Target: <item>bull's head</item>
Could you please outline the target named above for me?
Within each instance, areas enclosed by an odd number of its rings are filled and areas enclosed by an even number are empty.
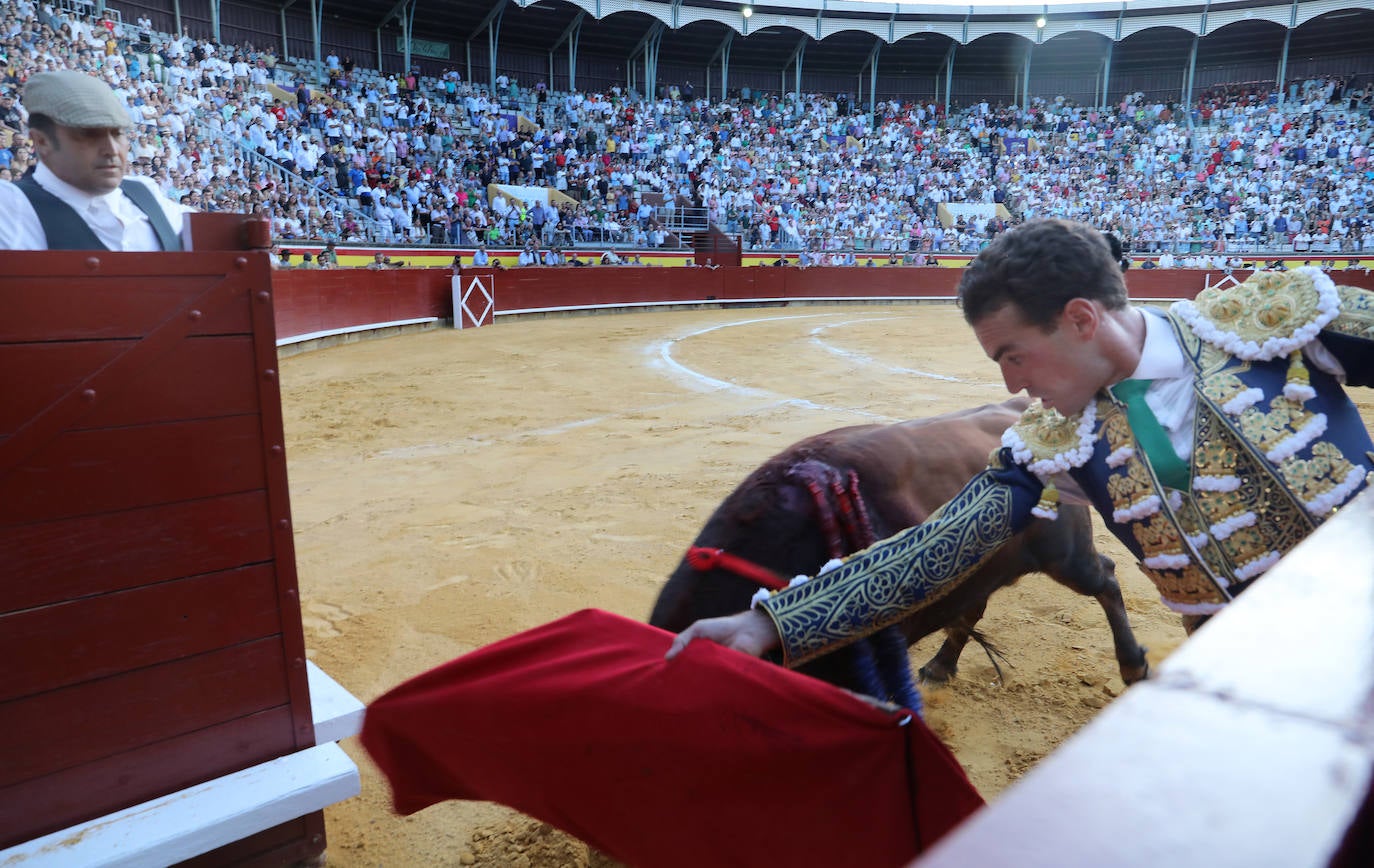
[[[737,613],[747,608],[761,584],[731,568],[730,559],[743,560],[787,579],[797,575],[814,575],[830,556],[823,534],[817,526],[814,507],[808,489],[780,473],[768,475],[766,466],[745,480],[712,515],[692,545],[709,550],[721,549],[733,557],[701,569],[684,557],[663,588],[650,617],[650,624],[678,633],[696,620]]]

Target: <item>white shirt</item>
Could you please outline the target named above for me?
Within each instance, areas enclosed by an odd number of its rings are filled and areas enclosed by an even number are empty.
[[[1143,379],[1152,381],[1145,395],[1146,402],[1169,437],[1172,446],[1180,458],[1187,462],[1191,461],[1195,403],[1193,389],[1193,373],[1167,319],[1142,311],[1145,322],[1145,339],[1141,358],[1135,370],[1128,379]]]
[[[62,181],[40,162],[33,177],[40,186],[74,209],[108,249],[116,251],[161,251],[161,247],[148,217],[119,189],[101,196],[92,196]],[[19,250],[48,250],[47,240],[38,216],[23,191],[12,182],[0,182],[0,214],[6,215],[0,222],[0,249]],[[192,210],[167,199],[149,178],[130,175],[125,178],[148,187],[163,210],[174,233],[181,235],[185,214]]]

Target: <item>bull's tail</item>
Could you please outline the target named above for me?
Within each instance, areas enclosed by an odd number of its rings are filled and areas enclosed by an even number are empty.
[[[978,630],[969,628],[969,638],[976,642],[984,651],[995,670],[999,686],[1005,682],[999,662],[1006,663],[1009,668],[1013,666],[1003,652],[990,640]]]

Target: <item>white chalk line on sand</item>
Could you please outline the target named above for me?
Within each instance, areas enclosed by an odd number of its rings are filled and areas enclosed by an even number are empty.
[[[679,342],[722,329],[783,320],[806,319],[828,316],[828,314],[795,314],[791,315],[765,317],[709,326],[652,344],[648,348],[652,367],[660,364],[676,375],[679,381],[704,391],[723,391],[744,397],[766,400],[764,407],[791,406],[814,411],[849,413],[872,419],[891,421],[891,417],[854,407],[842,407],[820,404],[805,398],[784,395],[715,378],[682,364],[673,357],[673,348]]]
[[[679,342],[721,329],[784,320],[819,318],[830,314],[816,313],[765,317],[709,326],[651,344],[647,349],[651,367],[664,367],[680,381],[699,391],[729,393],[762,401],[751,413],[782,406],[789,406],[814,411],[848,413],[883,422],[897,421],[896,417],[876,413],[861,408],[826,405],[802,398],[784,395],[715,378],[681,363],[673,357],[673,347]],[[514,432],[496,437],[470,437],[444,443],[431,443],[374,452],[372,457],[405,459],[442,456],[504,442],[560,435],[569,431],[632,415],[657,412],[680,406],[682,401],[671,401],[567,422],[543,428]],[[893,373],[921,376],[942,381],[961,382],[958,378],[883,364],[867,356],[833,347],[817,337],[827,329],[858,323],[896,319],[892,316],[845,321],[817,327],[810,332],[812,341],[833,354],[859,364],[877,366]]]
[[[960,378],[911,368],[889,365],[866,355],[834,346],[820,337],[826,330],[862,323],[879,322],[894,319],[893,317],[852,320],[819,326],[810,332],[812,342],[826,351],[859,365],[877,367],[892,373],[903,375],[910,375],[947,382],[963,382]]]

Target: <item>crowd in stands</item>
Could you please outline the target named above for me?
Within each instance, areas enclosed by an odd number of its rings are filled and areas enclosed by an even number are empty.
[[[158,33],[146,19],[122,25],[19,0],[0,13],[0,125],[18,131],[24,115],[16,97],[27,75],[46,69],[77,68],[100,74],[130,101],[136,124],[131,140],[134,171],[153,176],[170,198],[204,210],[255,212],[270,216],[277,239],[341,242],[363,240],[518,248],[534,263],[558,262],[566,247],[615,244],[648,248],[680,245],[684,213],[700,214],[753,249],[802,251],[801,264],[926,263],[933,253],[975,251],[1010,223],[1038,216],[1073,217],[1119,235],[1133,253],[1216,257],[1265,249],[1321,258],[1374,250],[1374,169],[1368,157],[1374,126],[1374,88],[1328,78],[1292,82],[1282,101],[1263,84],[1214,87],[1185,108],[1132,94],[1105,111],[1055,98],[1016,108],[980,102],[952,114],[936,103],[885,101],[870,112],[842,95],[772,95],[742,90],[728,99],[699,99],[689,87],[665,89],[649,100],[615,87],[604,93],[553,93],[541,82],[529,89],[502,74],[492,88],[464,82],[455,70],[435,79],[380,73],[331,54],[317,73],[282,61],[270,50]],[[33,161],[22,135],[13,132],[0,141],[0,178],[18,177]],[[501,186],[538,190],[537,202],[499,191]]]

